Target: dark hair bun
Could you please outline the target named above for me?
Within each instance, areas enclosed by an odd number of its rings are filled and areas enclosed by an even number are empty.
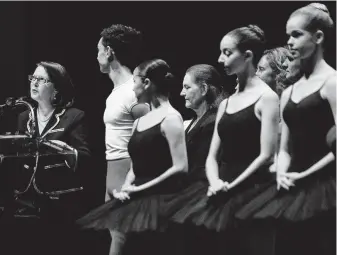
[[[261,28],[256,25],[254,25],[250,24],[249,26],[248,24],[248,28],[252,31],[263,41],[265,41],[265,36],[264,32]]]

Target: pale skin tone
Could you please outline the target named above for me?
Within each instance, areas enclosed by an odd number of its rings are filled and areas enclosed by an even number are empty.
[[[100,39],[97,45],[97,60],[99,64],[101,72],[107,74],[113,83],[115,88],[122,85],[131,79],[132,79],[132,72],[129,67],[125,66],[119,61],[113,48],[103,45],[103,38]],[[133,106],[130,113],[134,120],[138,119],[148,113],[150,110],[148,105],[138,101],[137,105]],[[109,191],[110,189],[108,186],[107,188]]]
[[[50,81],[49,76],[44,67],[38,66],[35,70],[33,74],[34,80],[30,82],[31,92],[31,98],[38,103],[38,110],[41,115],[45,117],[49,117],[55,109],[51,102],[53,96],[56,91],[54,87],[54,84]],[[71,150],[73,150],[77,155],[77,150],[71,147],[64,142],[59,140],[53,140],[51,141],[61,146],[66,147]],[[36,78],[41,80],[37,82]]]
[[[283,68],[286,70],[286,77],[287,79],[298,76],[300,72],[300,68],[299,64],[300,60],[298,59],[294,60],[292,56],[288,56],[286,60],[282,63]]]
[[[322,31],[318,30],[314,32],[309,32],[304,29],[305,18],[301,15],[297,15],[288,19],[286,31],[289,37],[288,43],[294,58],[300,59],[300,64],[304,74],[302,78],[298,82],[293,85],[293,92],[290,99],[297,103],[319,90],[320,96],[329,103],[336,123],[336,71],[326,63],[323,57],[323,51],[322,44],[324,39],[324,35]],[[280,150],[277,163],[278,183],[278,188],[283,188],[288,190],[290,186],[295,186],[294,182],[299,179],[307,177],[313,173],[322,169],[334,160],[334,155],[330,152],[317,162],[300,173],[296,172],[287,173],[291,159],[289,152],[289,128],[282,119],[282,132]],[[283,112],[284,108],[290,97],[291,91],[290,87],[283,92],[281,99],[281,112]],[[322,85],[325,80],[323,87]]]
[[[197,117],[196,121],[191,125],[190,131],[195,126],[200,118],[205,114],[208,109],[208,105],[205,99],[208,90],[208,86],[205,83],[200,85],[195,83],[193,75],[186,73],[184,77],[183,83],[183,87],[180,94],[182,96],[185,98],[185,107],[191,109],[196,113]]]
[[[159,96],[155,96],[157,100],[151,100],[151,106],[153,110],[135,122],[133,129],[137,128],[137,130],[141,132],[150,128],[162,121],[160,128],[163,135],[167,140],[168,142],[172,159],[172,166],[159,176],[150,181],[138,186],[132,184],[135,179],[135,175],[131,166],[130,170],[127,175],[126,180],[120,192],[114,191],[113,192],[114,197],[122,201],[130,198],[130,194],[147,189],[159,184],[168,178],[180,172],[187,172],[188,166],[184,131],[182,119],[180,115],[170,104],[167,97]],[[144,81],[137,80],[139,77],[135,79],[135,87],[142,93],[137,95],[141,97],[143,96],[149,98],[147,94],[153,84],[147,77]],[[134,72],[138,72],[137,68]]]
[[[271,67],[269,63],[269,61],[266,55],[264,55],[261,59],[258,64],[256,75],[259,77],[272,88],[275,89],[276,85],[276,74]]]
[[[109,46],[105,47],[102,43],[102,37],[97,44],[97,60],[100,66],[100,72],[107,73],[109,77],[114,84],[115,88],[123,84],[129,80],[132,79],[133,75],[130,69],[126,66],[121,64],[117,58],[115,54],[113,49]],[[134,106],[131,110],[131,114],[135,120],[139,118],[149,112],[149,106],[141,102]]]
[[[55,90],[53,83],[50,81],[49,76],[44,67],[40,66],[38,66],[35,70],[33,74],[34,77],[36,77],[41,80],[39,81],[35,80],[31,81],[30,85],[31,87],[31,98],[37,102],[39,111],[42,115],[47,116],[56,108],[51,104],[51,99]]]
[[[255,115],[261,122],[261,133],[260,138],[261,150],[259,156],[235,179],[230,183],[224,181],[219,178],[217,158],[221,144],[227,141],[221,141],[217,130],[219,122],[224,113],[228,99],[225,99],[220,105],[217,114],[215,126],[211,144],[206,164],[206,174],[209,181],[209,187],[207,195],[211,196],[221,191],[227,191],[241,183],[263,165],[268,162],[271,162],[275,153],[277,140],[277,134],[279,119],[279,100],[277,94],[271,90],[269,86],[255,76],[255,69],[252,62],[253,53],[247,50],[244,55],[236,48],[236,44],[234,39],[225,36],[221,42],[220,47],[221,54],[219,58],[219,62],[224,64],[227,74],[236,74],[238,78],[239,84],[236,93],[230,97],[230,103],[226,111],[231,114],[235,113],[257,102],[254,109]]]

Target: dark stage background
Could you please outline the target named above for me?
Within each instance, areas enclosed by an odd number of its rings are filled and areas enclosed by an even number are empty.
[[[190,66],[195,64],[206,63],[214,65],[223,73],[222,66],[217,64],[219,53],[219,43],[222,37],[229,31],[237,27],[252,24],[257,24],[265,31],[269,48],[285,45],[287,40],[285,29],[286,22],[291,12],[310,2],[238,2],[0,2],[0,66],[1,70],[0,81],[1,90],[0,97],[0,104],[4,103],[6,97],[27,95],[29,84],[26,76],[34,71],[36,63],[42,60],[46,60],[58,62],[65,66],[72,78],[77,90],[76,106],[86,112],[90,134],[90,142],[94,155],[95,165],[92,182],[100,199],[104,200],[105,177],[104,132],[103,113],[105,105],[105,100],[113,86],[107,75],[101,74],[96,60],[97,52],[97,44],[102,29],[114,23],[120,23],[132,26],[143,32],[147,47],[146,53],[148,57],[160,57],[168,62],[179,79],[179,83],[172,95],[172,103],[181,112],[185,119],[191,117],[191,113],[184,109],[184,102],[179,96],[182,78],[186,69]],[[334,37],[326,50],[326,58],[329,64],[336,68],[336,42]],[[9,117],[4,116],[0,122],[2,132],[13,127]],[[336,2],[324,2],[327,6],[335,22],[336,20]],[[225,77],[225,87],[229,92],[235,83],[235,77]]]

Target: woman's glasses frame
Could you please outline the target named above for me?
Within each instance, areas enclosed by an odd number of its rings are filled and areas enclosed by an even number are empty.
[[[37,81],[39,85],[40,84],[45,84],[51,82],[50,80],[42,77],[40,77],[33,75],[28,75],[28,79],[30,82]]]

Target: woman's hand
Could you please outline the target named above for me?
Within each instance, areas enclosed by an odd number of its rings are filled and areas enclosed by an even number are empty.
[[[298,180],[304,177],[302,173],[294,172],[285,172],[287,173],[283,173],[279,175],[286,177],[284,178],[288,178],[288,180],[292,183],[293,183]],[[294,184],[293,185],[294,187]]]
[[[224,182],[223,191],[227,191],[226,192],[230,190],[233,186],[230,184],[232,183]]]
[[[126,200],[130,199],[130,197],[128,193],[124,191],[117,192],[117,191],[115,188],[113,191],[113,197],[116,199],[120,200],[122,202]]]
[[[207,196],[209,196],[209,197],[216,194],[220,191],[223,190],[225,184],[226,183],[221,180],[222,179],[218,179],[215,181],[208,187]]]
[[[288,189],[292,186],[295,186],[292,180],[283,174],[286,174],[284,173],[278,173],[277,176],[277,189],[279,190],[281,187],[287,190],[290,190]]]
[[[58,145],[64,149],[73,150],[73,148],[66,143],[62,141],[58,140],[50,140],[50,142],[51,142]]]
[[[129,194],[133,193],[138,191],[138,187],[132,184],[124,184],[121,189],[122,192],[125,192]]]
[[[59,146],[63,149],[65,149],[69,151],[72,151],[73,153],[67,155],[65,161],[65,162],[69,168],[73,169],[75,172],[77,164],[78,154],[77,150],[73,148],[66,143],[62,141],[58,140],[50,140],[51,143],[55,145]]]

